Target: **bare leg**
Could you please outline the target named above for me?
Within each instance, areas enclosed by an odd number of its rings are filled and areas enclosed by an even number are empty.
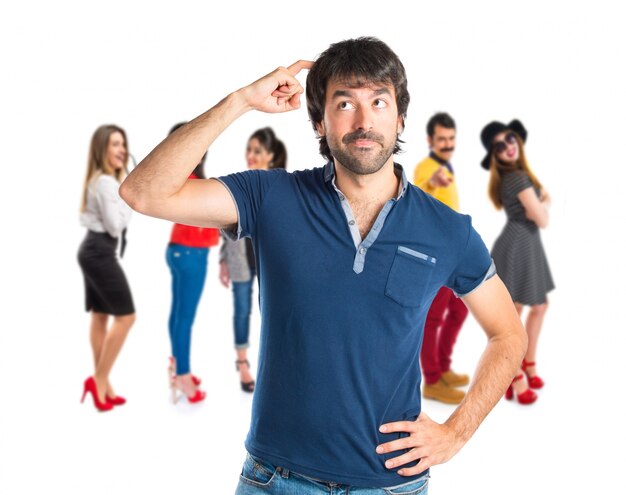
[[[193,381],[191,372],[186,374],[176,376],[176,386],[188,397],[194,397],[196,394],[198,388]]]
[[[540,333],[546,311],[548,307],[547,301],[545,304],[531,306],[526,321],[526,329],[528,336],[528,347],[525,359],[528,362],[535,362],[539,335]],[[530,376],[535,376],[535,366],[528,366],[527,370]]]
[[[514,382],[512,384],[516,394],[518,395],[526,391],[529,387],[526,378],[526,376],[521,367],[517,370],[516,376],[522,375],[523,378]],[[514,303],[516,309],[520,318],[522,314],[524,306],[519,303]]]
[[[244,363],[239,363],[238,367],[240,375],[240,381],[244,383],[248,383],[254,380],[250,372],[249,367]],[[243,361],[247,360],[247,351],[246,347],[241,349],[236,349],[237,357],[237,361]]]
[[[106,336],[107,331],[108,315],[103,313],[92,312],[90,331],[90,341],[93,353],[94,361],[94,372],[97,368],[103,344]]]
[[[103,342],[102,347],[94,376],[98,391],[103,396],[98,398],[104,401],[104,393],[114,394],[113,390],[108,381],[110,372],[127,336],[129,331],[135,320],[135,314],[130,315],[120,316],[114,317],[113,323]]]

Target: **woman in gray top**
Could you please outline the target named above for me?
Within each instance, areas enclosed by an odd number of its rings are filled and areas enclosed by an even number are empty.
[[[489,191],[490,198],[497,209],[504,208],[507,218],[505,227],[495,242],[491,253],[499,275],[508,289],[520,315],[525,305],[529,307],[525,325],[528,336],[528,348],[520,370],[506,394],[506,399],[513,399],[514,392],[520,404],[531,404],[538,396],[531,390],[543,387],[543,380],[536,374],[535,361],[539,334],[548,305],[547,293],[553,289],[554,285],[538,229],[547,227],[550,198],[528,166],[524,151],[527,132],[520,121],[514,120],[507,124],[492,122],[482,130],[481,139],[488,152],[481,165],[490,172]]]
[[[87,228],[87,233],[79,249],[78,260],[84,277],[86,300],[86,310],[91,312],[90,337],[94,360],[94,374],[84,381],[83,401],[87,393],[91,393],[96,408],[101,411],[107,411],[126,402],[123,397],[116,395],[109,380],[111,370],[129,331],[135,320],[135,310],[130,288],[116,255],[118,240],[122,239],[120,257],[124,250],[124,234],[132,211],[119,195],[118,190],[121,182],[126,175],[128,157],[126,133],[120,127],[113,125],[103,125],[96,130],[91,141],[81,207],[80,224]]]
[[[249,345],[249,329],[252,295],[252,286],[256,272],[255,257],[252,244],[249,237],[235,242],[222,235],[222,243],[220,253],[220,281],[226,287],[232,286],[234,309],[233,324],[236,355],[236,368],[239,372],[242,390],[249,393],[253,392],[255,383],[250,372],[250,366],[247,356],[247,349]],[[274,131],[268,126],[257,130],[248,138],[246,153],[247,169],[266,170],[277,168],[286,168],[287,155],[285,146],[275,135]]]

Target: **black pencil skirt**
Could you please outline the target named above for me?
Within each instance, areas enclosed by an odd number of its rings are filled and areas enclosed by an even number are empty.
[[[86,310],[118,316],[133,314],[135,310],[131,292],[127,279],[117,259],[116,250],[118,239],[111,236],[107,233],[98,233],[89,230],[80,247],[78,253],[78,261],[83,274],[85,286],[85,298]]]

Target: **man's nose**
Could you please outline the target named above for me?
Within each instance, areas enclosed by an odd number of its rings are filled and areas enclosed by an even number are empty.
[[[355,128],[360,129],[367,131],[373,128],[373,124],[374,120],[373,111],[369,107],[365,106],[361,106],[356,110],[355,121]]]

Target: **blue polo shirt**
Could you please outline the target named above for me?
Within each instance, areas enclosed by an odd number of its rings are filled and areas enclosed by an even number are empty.
[[[441,286],[446,285],[461,296],[469,293],[495,272],[488,249],[472,226],[470,217],[456,212],[409,183],[399,165],[394,168],[402,179],[398,196],[385,204],[367,237],[362,240],[346,197],[335,186],[333,163],[323,167],[289,173],[283,170],[249,171],[220,177],[236,203],[239,220],[236,232],[226,233],[234,238],[251,237],[257,258],[261,322],[258,375],[246,448],[252,455],[306,476],[337,483],[368,487],[394,486],[411,480],[385,467],[384,462],[400,453],[379,455],[375,450],[378,444],[399,438],[400,434],[381,434],[378,427],[387,422],[416,419],[421,409],[419,357],[424,323],[431,302]]]

